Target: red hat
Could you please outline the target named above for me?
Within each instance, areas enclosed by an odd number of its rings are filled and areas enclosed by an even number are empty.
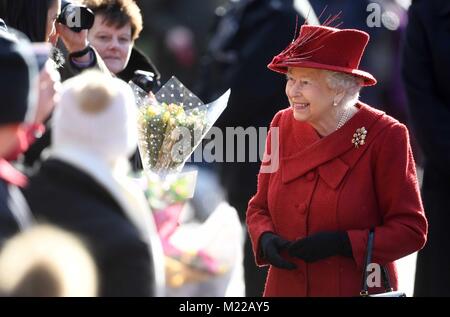
[[[371,86],[377,83],[376,79],[369,73],[358,69],[362,55],[369,39],[369,35],[365,32],[353,29],[341,29],[325,26],[314,26],[305,24],[301,27],[300,34],[297,39],[290,44],[283,52],[274,57],[268,68],[276,72],[286,74],[288,67],[300,67],[322,69],[350,74],[363,79],[364,81],[363,86]]]

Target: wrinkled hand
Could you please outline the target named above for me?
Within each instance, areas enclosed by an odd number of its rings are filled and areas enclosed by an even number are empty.
[[[313,262],[333,256],[340,255],[348,257],[352,257],[352,251],[350,242],[346,232],[321,232],[302,239],[300,239],[290,244],[288,251],[291,256],[299,258],[307,262]]]
[[[282,238],[275,234],[270,232],[265,232],[261,237],[260,243],[261,247],[262,254],[264,259],[272,265],[278,268],[292,270],[296,268],[295,264],[283,259],[280,253],[282,250],[287,249],[291,242]]]

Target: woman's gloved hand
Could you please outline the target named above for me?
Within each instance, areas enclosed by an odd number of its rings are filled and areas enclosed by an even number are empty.
[[[272,265],[278,268],[283,269],[292,270],[298,267],[294,264],[282,258],[280,254],[281,251],[287,249],[291,243],[291,242],[282,238],[275,234],[270,232],[266,232],[261,236],[260,241],[260,246],[262,253],[263,258]]]
[[[289,255],[299,258],[307,262],[313,262],[333,256],[339,255],[347,257],[352,257],[352,250],[350,241],[347,232],[321,232],[296,241],[290,244],[288,248]]]

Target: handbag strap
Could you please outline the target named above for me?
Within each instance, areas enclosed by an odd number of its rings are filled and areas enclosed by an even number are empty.
[[[369,232],[367,247],[365,264],[363,274],[362,289],[360,293],[361,296],[367,296],[369,295],[368,290],[368,286],[367,282],[368,272],[367,268],[371,262],[372,258],[373,247],[374,239],[374,228],[371,228]],[[385,266],[382,266],[381,269],[383,284],[384,287],[386,292],[391,292],[394,290],[391,286],[389,275]]]

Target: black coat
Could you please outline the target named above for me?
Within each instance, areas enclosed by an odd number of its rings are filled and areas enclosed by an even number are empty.
[[[40,172],[31,178],[29,185],[24,192],[31,208],[38,221],[51,223],[78,235],[87,245],[98,268],[99,274],[99,296],[154,296],[154,276],[152,276],[152,264],[149,246],[141,239],[137,228],[128,220],[123,211],[112,196],[92,178],[80,170],[59,160],[51,159],[43,163]]]
[[[130,58],[126,68],[121,72],[117,74],[117,77],[125,81],[125,82],[129,82],[134,75],[135,70],[142,70],[154,73],[158,81],[161,76],[160,72],[158,70],[151,59],[140,50],[137,48],[135,46],[132,50]],[[155,89],[159,86],[156,84]]]
[[[409,10],[409,24],[407,30],[402,69],[409,101],[410,112],[415,134],[423,150],[426,161],[424,170],[423,189],[423,198],[425,210],[429,223],[428,243],[423,250],[419,253],[416,272],[415,296],[450,296],[450,255],[448,251],[448,244],[450,240],[450,213],[448,208],[450,201],[450,93],[449,87],[450,79],[450,2],[446,0],[415,0]]]

